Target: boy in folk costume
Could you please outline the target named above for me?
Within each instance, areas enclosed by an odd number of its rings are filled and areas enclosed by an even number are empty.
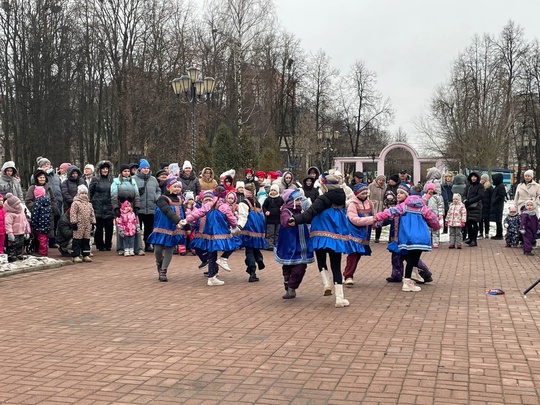
[[[296,291],[299,287],[305,274],[308,263],[314,262],[314,256],[310,242],[308,225],[304,224],[294,226],[288,225],[288,221],[293,215],[302,213],[302,193],[298,190],[288,189],[283,192],[284,203],[281,207],[281,231],[279,234],[275,250],[275,260],[282,265],[282,269],[284,280],[284,285],[286,293],[281,297],[284,299],[291,299],[296,297]]]
[[[364,249],[362,252],[352,252],[347,257],[347,263],[343,275],[345,279],[344,285],[354,285],[353,279],[358,263],[362,256],[371,256],[371,249],[369,246],[373,221],[374,210],[373,205],[368,197],[369,195],[368,185],[364,183],[360,183],[353,186],[354,196],[348,200],[347,216],[351,224],[352,235],[360,241]]]
[[[239,235],[242,241],[242,245],[245,249],[245,257],[246,271],[250,276],[248,282],[256,282],[260,279],[256,276],[257,265],[259,270],[263,270],[265,266],[261,249],[266,249],[267,246],[265,236],[266,227],[264,214],[258,201],[255,195],[255,187],[252,183],[248,183],[245,187],[245,200],[238,204],[238,228],[241,230]]]

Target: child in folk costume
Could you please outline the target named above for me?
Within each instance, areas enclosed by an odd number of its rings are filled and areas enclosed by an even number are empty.
[[[508,215],[504,221],[504,226],[507,230],[505,237],[506,244],[505,247],[518,247],[520,234],[519,231],[521,223],[521,216],[517,214],[517,208],[514,206],[510,206]]]
[[[7,247],[8,261],[13,262],[17,260],[24,260],[22,253],[23,252],[25,235],[27,235],[31,233],[30,225],[27,220],[21,201],[18,197],[10,193],[6,193],[4,207],[6,212],[5,217],[5,231],[7,235],[8,243]]]
[[[351,224],[352,234],[362,245],[364,249],[362,252],[352,252],[347,257],[347,263],[343,275],[345,279],[344,285],[354,285],[353,279],[358,263],[362,256],[371,256],[371,249],[369,246],[373,221],[374,211],[373,205],[368,197],[369,193],[368,185],[363,183],[358,183],[353,188],[354,196],[349,199],[347,210],[347,216]]]
[[[282,265],[282,269],[284,280],[284,285],[286,293],[281,297],[284,299],[291,299],[296,297],[296,291],[299,287],[305,274],[308,263],[314,262],[314,257],[310,242],[308,225],[304,224],[293,226],[288,224],[288,220],[295,214],[299,214],[303,211],[301,203],[303,198],[302,194],[299,190],[291,189],[286,189],[283,194],[284,203],[281,208],[281,228],[275,250],[275,260]]]
[[[134,247],[135,237],[140,228],[138,219],[133,210],[131,203],[126,200],[121,204],[120,211],[120,216],[116,220],[117,231],[123,239],[123,244],[124,256],[135,256]]]
[[[398,187],[398,205],[387,209],[379,213],[375,217],[377,221],[381,221],[393,218],[399,218],[397,248],[401,251],[405,251],[405,259],[407,263],[403,280],[402,291],[411,292],[416,292],[422,290],[411,278],[414,267],[418,267],[420,258],[423,251],[431,251],[431,237],[429,228],[436,229],[440,228],[439,220],[437,216],[430,208],[426,206],[422,198],[418,196],[409,196],[410,189],[407,185],[402,183]]]
[[[189,246],[191,241],[193,238],[193,233],[190,229],[185,232],[185,244],[178,244],[178,252],[181,256],[185,256],[190,249],[194,255],[195,253],[194,249]],[[195,205],[195,196],[193,191],[187,191],[184,195],[184,204],[183,202],[184,211],[186,215],[194,209]],[[181,187],[182,185],[181,181],[180,183]]]
[[[255,195],[255,187],[253,183],[248,183],[245,187],[245,197],[242,202],[238,204],[238,227],[240,231],[241,246],[245,248],[245,257],[246,271],[250,276],[248,282],[257,282],[259,279],[256,274],[257,266],[260,271],[265,268],[262,254],[260,249],[266,249],[267,246],[265,236],[266,227],[264,214],[258,201]]]
[[[290,225],[300,225],[306,223],[311,223],[310,237],[317,260],[319,270],[324,286],[324,296],[333,294],[326,261],[327,254],[330,260],[330,267],[332,271],[336,298],[335,307],[344,307],[349,306],[349,301],[344,298],[341,268],[341,261],[342,253],[365,252],[364,246],[355,238],[351,237],[350,225],[344,207],[346,200],[345,192],[340,185],[343,178],[334,172],[321,175],[320,181],[322,193],[304,213],[294,215],[289,221]]]
[[[525,255],[533,255],[532,251],[532,247],[535,240],[535,236],[538,229],[538,218],[536,214],[536,209],[535,204],[533,200],[527,200],[521,215],[521,219],[520,232],[523,238],[523,251]]]
[[[88,190],[86,185],[79,185],[77,189],[77,195],[74,197],[70,212],[70,219],[73,232],[72,251],[73,263],[88,262],[92,262],[90,255],[91,251],[90,240],[92,229],[96,222],[93,207],[88,198]]]
[[[193,239],[192,244],[202,262],[208,262],[208,275],[207,286],[219,286],[225,283],[217,277],[218,271],[217,257],[218,251],[234,251],[239,245],[240,241],[238,238],[234,238],[230,228],[234,228],[236,233],[237,219],[232,212],[229,205],[223,200],[214,195],[213,190],[206,190],[201,192],[202,206],[192,211],[187,217],[187,222],[192,223],[198,222],[197,226],[198,230]]]
[[[467,213],[465,205],[461,201],[461,194],[455,193],[453,196],[452,202],[449,206],[444,224],[448,227],[449,237],[449,250],[454,248],[461,249],[462,247],[463,239],[462,228],[465,226]]]
[[[148,243],[153,244],[159,282],[168,282],[167,274],[172,258],[173,252],[178,244],[185,244],[185,230],[189,228],[185,220],[185,214],[181,194],[182,186],[175,176],[167,179],[165,191],[158,199],[156,203],[153,232],[147,238]]]
[[[34,201],[32,205],[31,227],[37,239],[38,254],[42,256],[48,256],[48,238],[51,231],[51,224],[53,220],[53,212],[51,200],[43,186],[35,186],[33,191],[34,195]]]
[[[232,214],[238,219],[238,209],[236,201],[237,193],[230,191],[226,192],[223,186],[217,186],[214,190],[214,196],[219,199],[220,204],[225,203],[229,206]],[[227,271],[232,271],[232,270],[228,263],[228,259],[234,252],[234,250],[227,250],[222,253],[218,259],[217,257],[216,263],[217,265]],[[232,239],[235,239],[234,245],[239,246],[241,242],[240,238],[234,234]],[[228,215],[228,211],[226,210],[221,211],[226,215]]]

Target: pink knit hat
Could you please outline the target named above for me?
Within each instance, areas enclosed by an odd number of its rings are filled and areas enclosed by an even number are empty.
[[[42,186],[35,186],[34,190],[34,194],[35,198],[39,198],[45,195],[46,193],[45,188]]]

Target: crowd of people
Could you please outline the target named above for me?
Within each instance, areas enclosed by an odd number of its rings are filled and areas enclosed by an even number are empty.
[[[402,291],[420,292],[420,284],[433,281],[432,273],[421,257],[422,253],[441,247],[441,233],[448,233],[448,248],[477,247],[479,239],[489,237],[491,222],[495,223],[494,240],[505,240],[505,247],[522,247],[524,254],[531,256],[538,230],[537,206],[540,201],[540,187],[529,169],[515,189],[514,203],[503,222],[506,191],[501,174],[486,175],[472,172],[468,175],[445,173],[434,167],[428,170],[424,184],[413,185],[405,169],[387,178],[381,174],[367,185],[362,172],[354,172],[350,184],[337,169],[323,173],[311,166],[303,179],[297,180],[291,171],[255,171],[247,167],[240,180],[232,168],[216,178],[213,168],[205,167],[196,175],[190,162],[176,163],[161,162],[154,176],[146,158],[132,164],[121,164],[116,175],[111,161],[103,160],[94,165],[88,163],[82,170],[73,164],[62,163],[56,171],[47,158],[39,157],[28,189],[24,195],[14,162],[4,162],[0,177],[0,242],[5,248],[10,262],[23,259],[24,246],[30,238],[36,254],[47,256],[49,248],[56,247],[75,263],[92,262],[92,236],[96,251],[111,251],[114,245],[119,255],[128,257],[154,252],[159,282],[166,282],[173,255],[195,254],[199,257],[210,287],[224,285],[218,271],[231,271],[228,260],[232,254],[244,254],[248,282],[259,282],[259,273],[265,266],[262,250],[273,251],[275,260],[282,265],[285,299],[295,298],[309,263],[316,261],[323,285],[323,296],[335,295],[335,307],[349,306],[342,285],[353,285],[355,271],[362,257],[371,255],[370,240],[374,228],[374,243],[381,243],[382,228],[389,227],[388,249],[391,253],[391,273],[386,281],[402,283]],[[342,254],[347,255],[345,269],[341,268]]]

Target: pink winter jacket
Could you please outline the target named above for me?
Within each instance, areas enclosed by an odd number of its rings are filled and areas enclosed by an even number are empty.
[[[4,206],[6,211],[5,216],[5,230],[6,234],[23,235],[30,232],[30,226],[25,215],[24,211],[21,206],[20,211],[15,211],[7,204]]]
[[[191,212],[186,214],[186,218],[187,222],[193,224],[199,219],[203,217],[215,206],[226,217],[228,224],[232,227],[237,227],[237,219],[232,211],[230,206],[225,202],[215,197],[213,203],[207,203],[203,204],[200,208],[194,208]]]
[[[368,226],[373,225],[373,216],[368,216],[360,217],[358,212],[363,212],[367,213],[371,211],[374,215],[374,207],[372,203],[369,199],[362,201],[355,196],[349,200],[349,203],[347,209],[347,216],[349,220],[354,226],[359,227],[364,227]]]
[[[125,236],[133,236],[137,233],[138,221],[136,214],[131,210],[126,212],[126,206],[130,203],[127,201],[123,201],[120,212],[121,212],[120,217],[116,219],[117,227],[123,230]]]
[[[426,221],[429,228],[435,230],[441,229],[440,228],[438,217],[424,202],[421,197],[412,195],[406,198],[406,200],[394,207],[389,208],[377,214],[376,217],[377,221],[387,220],[394,217],[403,215],[406,211],[406,210],[420,212]]]
[[[454,227],[463,227],[466,221],[467,213],[465,205],[461,201],[457,204],[451,203],[448,210],[445,222],[446,222],[447,226]]]
[[[2,235],[6,234],[5,219],[6,211],[2,208],[4,207],[0,207],[0,235]]]

